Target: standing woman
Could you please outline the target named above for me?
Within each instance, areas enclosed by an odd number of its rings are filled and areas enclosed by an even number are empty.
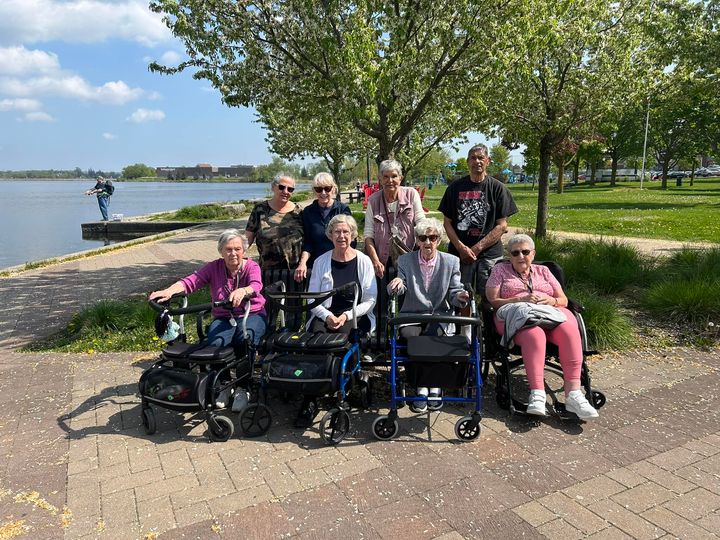
[[[302,254],[297,268],[295,272],[295,281],[302,281],[307,275],[307,269],[312,267],[314,262],[319,256],[333,248],[333,244],[326,234],[326,228],[331,219],[337,215],[344,214],[348,216],[352,215],[349,207],[337,199],[338,188],[331,174],[322,171],[315,176],[312,183],[316,199],[308,206],[303,209],[302,216],[304,237]]]
[[[274,178],[271,185],[272,195],[270,199],[256,204],[250,214],[246,227],[245,234],[249,245],[256,241],[260,258],[260,265],[263,270],[270,269],[294,269],[298,264],[302,250],[303,234],[301,210],[290,198],[295,190],[295,181],[290,175],[282,173]]]
[[[366,254],[370,257],[376,275],[380,278],[384,275],[386,267],[393,264],[390,252],[399,250],[406,252],[413,250],[415,243],[414,226],[425,216],[419,194],[413,187],[400,186],[403,179],[401,163],[391,159],[380,162],[379,173],[382,189],[370,196],[366,212],[364,233]],[[391,249],[392,242],[396,242],[396,248]]]

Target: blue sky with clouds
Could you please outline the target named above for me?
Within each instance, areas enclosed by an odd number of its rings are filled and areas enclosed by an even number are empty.
[[[208,163],[215,165],[260,164],[270,162],[271,156],[264,139],[265,134],[252,109],[229,108],[222,104],[218,93],[205,81],[196,81],[187,73],[171,76],[150,73],[146,67],[151,60],[175,66],[184,56],[183,47],[162,23],[159,15],[149,12],[147,0],[0,0],[0,124],[0,170],[89,168],[118,171],[127,165],[139,162],[154,166]],[[485,141],[480,135],[472,134],[471,141]]]

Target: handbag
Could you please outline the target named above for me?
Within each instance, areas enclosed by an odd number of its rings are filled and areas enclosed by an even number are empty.
[[[397,267],[397,260],[402,255],[410,252],[411,250],[407,248],[403,240],[394,232],[395,226],[396,215],[393,216],[393,220],[391,222],[386,202],[385,201],[384,196],[381,195],[386,218],[388,225],[390,226],[391,232],[389,250],[389,257],[394,267]]]

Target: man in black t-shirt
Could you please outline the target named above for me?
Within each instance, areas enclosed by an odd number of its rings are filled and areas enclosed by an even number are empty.
[[[450,240],[449,252],[458,256],[461,261],[461,277],[464,284],[470,282],[473,271],[477,271],[475,285],[477,293],[484,294],[485,283],[493,266],[503,255],[501,236],[507,231],[507,218],[518,211],[510,192],[503,183],[487,175],[486,169],[490,162],[488,148],[484,145],[478,143],[469,150],[467,160],[470,174],[451,183],[446,190],[438,208],[444,215],[444,227]]]

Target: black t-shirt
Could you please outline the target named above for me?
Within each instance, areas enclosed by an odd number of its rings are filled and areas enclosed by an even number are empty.
[[[497,220],[511,216],[518,211],[510,192],[502,182],[488,176],[481,182],[473,182],[468,175],[451,183],[446,190],[438,208],[444,216],[452,220],[453,227],[462,243],[470,247],[486,236],[495,226]],[[498,242],[481,253],[481,257],[488,259],[502,256],[502,242]],[[457,256],[459,254],[452,242],[449,246],[449,252]]]
[[[333,287],[337,288],[345,284],[358,282],[358,265],[357,256],[349,261],[343,262],[331,259],[331,272],[333,279]],[[338,316],[347,311],[352,310],[354,296],[351,290],[344,294],[337,294],[333,297],[330,309],[334,316]]]

